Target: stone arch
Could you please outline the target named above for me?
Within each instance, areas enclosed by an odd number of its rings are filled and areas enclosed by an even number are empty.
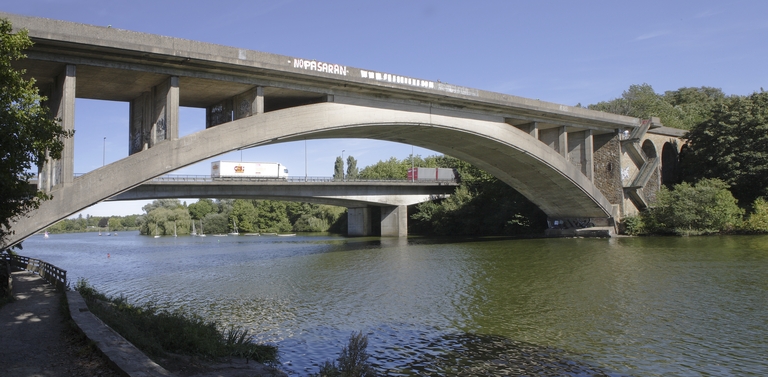
[[[677,146],[670,142],[665,142],[662,148],[661,169],[661,182],[663,186],[670,187],[679,182],[679,155]]]

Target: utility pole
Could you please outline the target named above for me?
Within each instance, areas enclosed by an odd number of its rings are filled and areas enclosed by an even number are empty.
[[[345,174],[344,167],[345,166],[344,159],[344,154],[345,150],[342,150],[342,170],[341,168],[342,176],[342,182],[343,182],[345,178]]]

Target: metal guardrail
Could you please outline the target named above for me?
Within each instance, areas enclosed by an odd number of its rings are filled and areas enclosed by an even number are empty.
[[[426,180],[422,179],[417,181],[413,181],[406,179],[348,179],[340,180],[333,177],[298,177],[276,178],[240,177],[227,177],[213,178],[208,175],[176,175],[170,174],[154,178],[152,181],[157,182],[204,182],[227,181],[260,182],[268,182],[283,181],[293,183],[316,182],[356,183],[375,182],[390,182],[405,183],[409,182],[418,183],[429,183],[438,182],[455,183],[456,179],[448,180]]]
[[[5,254],[0,255],[0,261],[4,261],[10,264],[12,270],[17,271],[29,271],[37,274],[60,290],[65,290],[67,282],[66,279],[66,271],[44,261],[38,259],[22,256]]]

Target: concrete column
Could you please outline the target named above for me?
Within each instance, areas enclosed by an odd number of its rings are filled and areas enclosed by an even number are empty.
[[[539,139],[539,133],[538,124],[537,122],[533,122],[528,125],[528,133],[533,137],[536,139]]]
[[[178,138],[178,116],[179,98],[178,77],[172,76],[159,85],[152,88],[152,102],[153,106],[152,117],[153,121],[150,139],[150,147],[160,142],[174,138]]]
[[[49,104],[52,113],[56,118],[60,119],[62,128],[67,131],[74,130],[76,85],[76,65],[66,65],[63,71],[57,78],[51,90],[51,94]],[[72,182],[74,175],[74,137],[64,139],[64,146],[60,160],[54,161],[49,159],[41,174],[46,182],[43,184],[45,190],[49,190],[53,187],[59,184]]]
[[[254,113],[257,114],[262,114],[265,112],[264,105],[264,100],[263,87],[257,87],[256,90],[255,106]]]
[[[407,237],[407,206],[403,205],[398,206],[386,206],[381,208],[381,237]]]
[[[150,141],[150,134],[152,122],[151,117],[151,92],[144,92],[138,97],[134,99],[130,102],[129,113],[129,155],[139,152],[148,148]]]
[[[594,147],[593,130],[585,130],[584,133],[584,162],[583,167],[584,173],[590,181],[594,182],[594,160],[593,153]]]
[[[369,207],[362,207],[360,208],[348,208],[348,236],[368,236],[372,234],[371,211]]]
[[[264,112],[264,106],[263,87],[257,87],[237,95],[232,100],[235,120],[249,117],[255,114],[260,114]]]
[[[558,128],[558,151],[562,156],[567,158],[568,144],[568,139],[567,135],[566,126],[562,126]]]

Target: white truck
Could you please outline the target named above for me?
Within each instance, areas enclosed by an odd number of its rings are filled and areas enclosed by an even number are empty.
[[[288,168],[280,163],[266,162],[245,162],[223,161],[213,161],[211,164],[211,178],[235,178],[256,179],[260,178],[271,179],[286,179],[288,176]]]
[[[407,179],[415,181],[455,181],[458,179],[458,175],[455,169],[449,168],[429,168],[417,167],[408,169]]]

